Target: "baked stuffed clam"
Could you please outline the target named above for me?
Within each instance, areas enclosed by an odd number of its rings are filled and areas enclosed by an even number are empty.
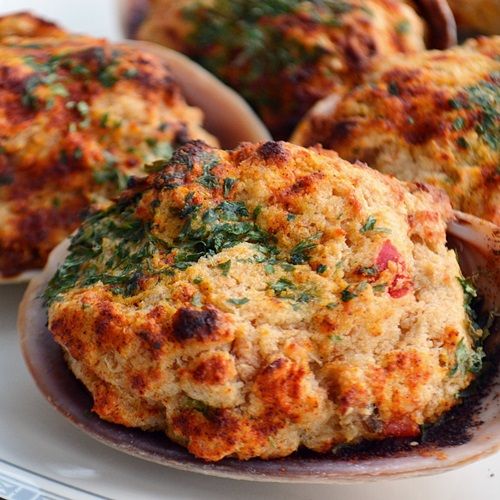
[[[291,141],[304,145],[321,143],[324,147],[334,149],[344,158],[351,161],[361,160],[384,173],[394,175],[403,180],[429,183],[439,187],[447,192],[454,208],[500,224],[500,79],[500,36],[469,41],[462,46],[440,52],[430,51],[404,57],[396,57],[387,62],[362,85],[343,95],[332,95],[317,104],[296,130]]]
[[[357,83],[374,68],[376,61],[397,53],[411,53],[425,49],[426,24],[409,3],[397,0],[302,1],[304,0],[262,2],[251,0],[152,0],[148,2],[127,2],[132,15],[133,37],[157,42],[184,53],[197,61],[235,89],[249,101],[276,138],[287,138],[300,117],[319,99],[334,90],[340,91]],[[453,19],[443,15],[443,2],[423,2],[434,6],[431,17],[440,28],[434,31],[441,33],[440,48],[448,46],[454,39]],[[143,8],[146,17],[136,29],[137,18]],[[420,6],[422,2],[413,2],[413,6]]]
[[[361,165],[350,165],[331,152],[279,143],[244,144],[232,151],[221,151],[196,141],[178,150],[159,172],[140,181],[111,207],[89,218],[72,239],[68,256],[43,292],[48,309],[48,328],[63,348],[72,371],[92,393],[95,413],[109,421],[148,430],[158,429],[202,459],[214,461],[230,455],[240,459],[284,457],[302,446],[324,453],[341,444],[395,436],[418,437],[422,425],[433,422],[459,401],[458,393],[469,385],[481,367],[483,331],[477,328],[464,306],[472,292],[468,281],[463,278],[454,252],[446,248],[445,224],[454,217],[447,198],[439,191],[420,184],[406,184]],[[22,333],[26,328],[34,291],[19,315]]]
[[[236,116],[231,126],[235,131],[228,133],[229,127],[219,126],[217,131],[227,148],[243,139],[254,140],[266,138],[265,132],[251,112],[227,89],[193,64],[168,50],[154,55],[143,46],[136,47],[83,36],[72,35],[50,23],[27,14],[0,17],[0,223],[0,280],[16,279],[20,273],[43,267],[50,250],[76,228],[91,203],[104,203],[126,187],[128,176],[148,173],[143,170],[143,163],[170,156],[175,148],[192,139],[202,139],[214,146],[220,142],[203,127],[203,110],[187,103],[184,96],[192,87],[197,89],[197,98],[191,101],[203,107],[203,102],[217,102],[220,108]],[[211,110],[210,122],[227,125],[229,121]],[[182,77],[184,89],[176,82],[176,73]]]

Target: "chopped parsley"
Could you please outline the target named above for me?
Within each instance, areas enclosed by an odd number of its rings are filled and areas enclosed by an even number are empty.
[[[224,262],[217,265],[217,267],[221,270],[223,275],[226,276],[228,276],[231,266],[231,260],[228,260]]]
[[[397,33],[400,34],[407,34],[410,30],[411,26],[409,21],[407,20],[403,20],[397,23],[395,28]]]
[[[463,375],[468,372],[476,374],[479,373],[482,367],[482,360],[485,355],[483,350],[480,346],[474,350],[466,346],[463,339],[461,339],[458,344],[455,352],[456,360],[456,365],[449,371],[449,376],[453,376],[459,373]]]
[[[196,181],[203,186],[208,189],[214,189],[218,187],[219,183],[218,177],[214,175],[212,171],[214,167],[218,165],[219,161],[218,156],[206,154],[203,160],[203,167],[202,165],[203,172],[201,176]]]
[[[238,307],[245,304],[249,302],[249,299],[245,297],[241,298],[234,298],[228,299],[228,302]]]
[[[323,264],[322,264],[317,267],[316,271],[318,274],[322,274],[326,272],[327,268],[327,266]]]
[[[273,97],[272,88],[268,83],[269,76],[286,73],[287,77],[293,81],[301,78],[301,71],[304,65],[312,66],[326,53],[321,41],[307,43],[283,29],[283,24],[272,22],[275,17],[300,14],[307,24],[337,27],[342,24],[342,16],[356,7],[346,0],[313,0],[309,2],[302,0],[268,0],[264,2],[256,2],[252,0],[216,0],[202,6],[196,3],[183,10],[183,17],[193,25],[188,40],[190,55],[212,72],[216,74],[230,84],[234,82],[234,73],[238,75],[239,88],[244,97],[257,107],[269,105],[275,107],[279,104]]]
[[[347,286],[341,293],[341,299],[343,302],[347,302],[357,297],[358,297],[358,295],[349,290]]]
[[[359,232],[363,234],[374,229],[376,222],[376,218],[370,215],[365,222],[361,228]]]
[[[500,87],[497,74],[493,73],[490,76],[492,81],[482,80],[475,85],[468,87],[456,97],[448,101],[450,108],[454,110],[458,110],[462,109],[467,110],[470,116],[474,116],[475,130],[481,139],[493,150],[498,151],[500,142]],[[453,121],[452,126],[453,130],[458,131],[463,129],[466,124],[464,118],[458,117]],[[458,137],[456,141],[459,147],[467,149],[469,145],[464,137]]]
[[[282,297],[285,292],[296,289],[296,287],[293,282],[287,279],[282,277],[283,278],[279,278],[279,280],[274,283],[270,284],[269,286],[274,292],[276,296],[281,297]]]
[[[230,178],[225,178],[223,182],[223,193],[224,197],[227,197],[230,193],[233,187],[236,182],[236,179]]]
[[[387,284],[385,283],[380,283],[382,284],[373,285],[372,288],[374,292],[383,292],[387,288]]]
[[[290,253],[290,263],[295,265],[299,264],[303,264],[309,260],[309,253],[317,246],[318,242],[322,235],[322,233],[318,233],[303,240],[293,247]]]
[[[362,227],[360,228],[359,233],[364,234],[371,231],[371,232],[378,233],[391,233],[390,229],[381,227],[375,227],[377,223],[377,219],[374,216],[370,215],[366,220]]]
[[[360,267],[358,271],[361,274],[365,276],[376,276],[378,275],[380,271],[377,265],[372,265],[374,266],[366,267]]]
[[[102,168],[93,172],[93,180],[98,184],[104,184],[109,183],[114,185],[119,191],[123,191],[128,186],[129,177],[119,169],[117,159],[111,154],[105,151],[105,163]]]

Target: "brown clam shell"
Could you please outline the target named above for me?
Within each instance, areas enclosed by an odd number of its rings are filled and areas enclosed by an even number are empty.
[[[328,454],[323,455],[299,452],[282,459],[265,461],[258,459],[243,461],[228,458],[216,463],[208,463],[198,459],[160,433],[150,433],[105,422],[91,412],[92,398],[86,389],[72,374],[66,364],[60,346],[56,344],[46,326],[46,314],[39,296],[66,254],[68,245],[68,239],[53,251],[44,272],[30,283],[20,307],[18,325],[24,358],[41,392],[54,407],[80,429],[99,441],[116,449],[140,458],[178,469],[223,477],[262,481],[325,483],[354,482],[435,474],[462,466],[500,451],[500,373],[496,376],[483,399],[476,419],[481,423],[471,428],[472,436],[467,443],[457,446],[444,445],[421,451],[418,446],[391,454],[375,452],[356,458],[340,459]],[[456,248],[464,273],[475,273],[486,268],[492,277],[479,284],[481,292],[487,294],[488,304],[498,304],[500,283],[498,279],[500,268],[500,247],[499,228],[472,216],[456,213],[457,219],[449,225],[449,234],[452,245]],[[493,337],[497,340],[500,335],[498,331]]]
[[[429,29],[427,44],[429,49],[438,49],[443,50],[457,44],[457,28],[454,16],[447,0],[414,0],[418,12],[425,20]]]

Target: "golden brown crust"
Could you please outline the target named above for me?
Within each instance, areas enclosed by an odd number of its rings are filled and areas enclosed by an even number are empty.
[[[27,37],[50,37],[54,38],[67,36],[67,32],[54,23],[35,16],[28,12],[21,12],[4,16],[0,16],[0,41],[4,38],[12,36]]]
[[[361,165],[350,165],[329,150],[306,149],[284,143],[244,144],[232,151],[221,151],[196,142],[179,149],[167,166],[126,193],[115,207],[85,223],[73,241],[69,257],[47,289],[50,331],[68,353],[72,368],[95,396],[94,409],[102,418],[144,428],[163,427],[169,436],[205,460],[219,460],[225,456],[274,458],[288,455],[302,445],[318,451],[329,451],[334,445],[384,437],[418,435],[419,425],[433,421],[457,402],[456,394],[472,380],[470,358],[475,356],[455,255],[445,247],[445,223],[452,215],[448,199],[439,191],[425,185],[407,185]],[[164,407],[165,424],[161,424],[155,409]],[[109,385],[109,399],[101,396]]]
[[[66,34],[53,37],[53,25],[32,17],[14,16],[0,19],[0,31],[3,23],[6,32],[26,33],[25,22],[38,23],[31,38],[13,36],[2,38],[0,51],[0,277],[13,276],[25,270],[43,267],[50,250],[77,227],[84,213],[92,202],[102,203],[125,186],[128,175],[144,175],[142,163],[170,155],[172,148],[194,138],[203,138],[215,145],[215,139],[201,128],[202,112],[187,105],[169,69],[156,57],[122,45],[114,45],[104,40]],[[34,38],[40,33],[51,37]]]
[[[158,42],[183,52],[198,61],[243,95],[258,112],[275,137],[286,138],[300,118],[316,101],[331,92],[348,88],[357,83],[374,68],[377,60],[396,53],[410,53],[424,49],[424,23],[409,6],[398,0],[351,0],[334,4],[293,1],[285,10],[283,5],[275,10],[272,4],[265,7],[264,14],[253,20],[255,8],[251,11],[252,2],[227,2],[216,0],[156,0],[151,2],[149,14],[137,33],[138,38]],[[237,23],[236,18],[246,19],[246,24]],[[235,21],[225,24],[226,16]]]
[[[455,208],[500,224],[499,121],[500,112],[499,75],[500,37],[473,40],[463,46],[443,52],[432,51],[390,61],[370,78],[369,82],[353,90],[332,104],[329,110],[324,109],[310,115],[298,128],[294,136],[294,142],[305,145],[320,143],[339,152],[341,156],[351,161],[358,159],[383,172],[394,175],[401,179],[434,184],[447,192]]]

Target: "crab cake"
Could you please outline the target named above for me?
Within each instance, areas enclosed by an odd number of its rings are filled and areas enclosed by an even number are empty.
[[[357,83],[364,74],[372,70],[375,59],[397,53],[410,53],[424,49],[424,24],[412,8],[399,0],[305,1],[301,0],[264,2],[253,0],[153,0],[146,19],[137,33],[138,38],[159,42],[189,55],[234,88],[247,99],[260,115],[275,137],[282,138],[288,137],[294,126],[313,103],[334,89],[343,89]]]
[[[481,364],[482,352],[476,346],[482,332],[473,329],[464,307],[464,285],[454,252],[445,247],[445,225],[453,213],[445,194],[420,184],[406,184],[361,165],[352,165],[330,152],[280,143],[243,144],[233,151],[221,151],[196,141],[176,151],[165,167],[125,193],[114,206],[89,218],[73,238],[68,256],[45,290],[50,332],[63,347],[71,368],[93,394],[95,412],[104,419],[128,426],[164,430],[169,437],[205,460],[218,460],[226,456],[274,458],[288,455],[301,446],[325,453],[340,444],[394,436],[418,436],[420,425],[432,422],[458,402],[457,394],[470,383]]]
[[[292,140],[303,145],[321,143],[324,147],[334,149],[344,158],[351,161],[360,160],[385,173],[394,175],[401,179],[429,183],[444,189],[448,193],[455,208],[500,224],[500,36],[470,41],[463,46],[441,52],[431,51],[391,60],[365,84],[360,86],[343,96],[332,96],[321,102],[299,126]]]
[[[125,46],[111,44],[105,40],[67,34],[59,37],[3,37],[0,43],[0,278],[14,276],[23,271],[42,267],[51,249],[77,227],[90,203],[104,201],[125,187],[129,175],[143,173],[143,163],[171,155],[172,149],[191,139],[201,138],[215,145],[217,141],[202,128],[202,112],[187,105],[169,69],[158,58]],[[17,31],[25,32],[26,16],[0,17],[0,27],[9,25],[8,33],[16,32],[16,21],[20,22]]]
[[[467,32],[474,32],[493,35],[500,35],[500,4],[499,0],[447,0],[456,18],[457,22],[459,28]]]

